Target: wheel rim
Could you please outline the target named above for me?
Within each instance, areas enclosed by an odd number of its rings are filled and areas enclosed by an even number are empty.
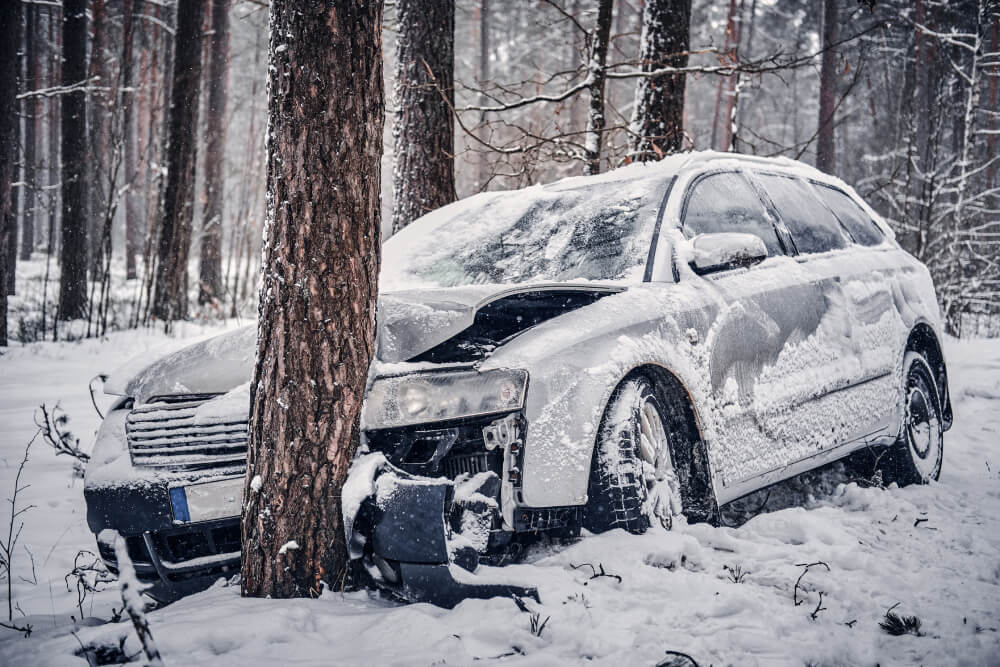
[[[906,404],[906,431],[907,441],[912,454],[912,460],[924,479],[932,477],[937,466],[941,432],[932,397],[925,392],[924,388],[918,385],[910,388]]]
[[[671,529],[673,514],[679,513],[679,507],[674,507],[679,500],[677,480],[670,455],[669,438],[658,407],[649,397],[645,397],[639,408],[639,457],[643,465],[642,477],[646,493],[646,504],[650,514],[656,517],[664,528]]]

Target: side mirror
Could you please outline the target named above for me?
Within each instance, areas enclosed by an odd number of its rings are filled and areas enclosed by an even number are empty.
[[[752,266],[767,258],[768,252],[763,240],[753,234],[729,232],[717,232],[719,233],[699,234],[692,239],[693,255],[691,266],[695,273],[702,275],[722,270]]]

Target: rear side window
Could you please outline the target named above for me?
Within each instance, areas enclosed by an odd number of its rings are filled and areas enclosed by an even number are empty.
[[[683,223],[685,235],[689,238],[701,233],[735,232],[754,234],[762,239],[770,256],[783,254],[775,229],[760,199],[743,176],[735,172],[722,172],[708,175],[697,181],[687,203]]]
[[[769,174],[758,174],[757,176],[777,210],[779,215],[793,238],[797,251],[802,254],[819,253],[846,247],[849,241],[846,237],[837,219],[818,201],[808,185],[796,178]]]
[[[884,238],[882,232],[858,204],[845,193],[832,187],[817,183],[813,183],[813,188],[816,193],[831,210],[849,231],[857,243],[866,246],[874,246],[880,244]]]

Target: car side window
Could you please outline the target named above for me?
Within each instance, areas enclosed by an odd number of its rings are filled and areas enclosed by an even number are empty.
[[[819,198],[829,207],[858,243],[865,246],[874,246],[880,244],[883,240],[884,236],[882,232],[870,217],[854,200],[845,193],[828,185],[817,183],[812,183],[813,188]]]
[[[824,252],[845,247],[850,241],[844,233],[837,219],[819,202],[809,186],[797,178],[787,176],[759,173],[757,177],[777,210],[779,216],[791,235],[798,252],[803,254]]]
[[[722,172],[706,175],[696,182],[688,198],[683,217],[684,234],[689,238],[702,234],[724,232],[737,232],[754,234],[763,240],[770,256],[784,254],[773,224],[762,202],[744,177],[738,172]]]

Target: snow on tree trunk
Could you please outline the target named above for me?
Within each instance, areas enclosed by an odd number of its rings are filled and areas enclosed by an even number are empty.
[[[11,36],[18,34],[21,25],[22,3],[4,3],[0,10],[0,34],[8,36],[0,41],[0,154],[13,157],[17,148],[17,75],[19,42]],[[7,244],[11,242],[5,226],[0,226],[0,346],[7,346],[7,291],[6,287],[7,263]],[[12,206],[13,191],[12,186],[15,176],[15,161],[9,158],[0,160],[0,220],[5,220]]]
[[[684,137],[683,117],[686,76],[682,73],[640,78],[636,87],[629,141],[629,158],[639,161],[653,161],[680,150]],[[647,0],[643,12],[640,48],[641,71],[650,72],[662,67],[687,67],[691,10],[691,0]]]
[[[244,490],[242,591],[245,596],[318,596],[324,584],[337,590],[344,585],[348,566],[340,493],[360,438],[360,413],[369,365],[374,352],[375,318],[380,237],[380,171],[384,113],[380,2],[344,1],[329,9],[323,3],[271,0],[267,201],[257,356],[252,389],[248,461]],[[294,540],[298,548],[280,550]]]
[[[393,91],[393,105],[396,115],[392,133],[394,142],[393,163],[393,198],[392,231],[397,232],[421,216],[456,200],[454,177],[454,122],[451,108],[454,104],[454,34],[455,12],[454,0],[399,0],[396,4],[398,31],[396,46],[396,73]]]
[[[592,175],[600,172],[600,164],[602,137],[605,124],[604,97],[606,74],[605,68],[612,21],[613,0],[599,0],[597,21],[591,37],[588,67],[588,78],[589,106],[585,138],[584,161],[584,175]]]
[[[155,292],[152,315],[167,322],[185,318],[187,314],[187,268],[192,232],[195,173],[197,158],[197,132],[201,71],[203,4],[200,0],[179,0],[178,4],[166,154],[166,180],[160,222]]]
[[[218,300],[223,295],[221,254],[224,195],[224,179],[223,170],[226,134],[226,111],[229,47],[229,0],[212,0],[210,58],[207,77],[208,99],[206,110],[207,117],[204,131],[206,151],[204,165],[204,203],[199,270],[199,303],[204,304]]]
[[[819,124],[817,136],[817,154],[816,165],[818,169],[833,174],[836,168],[835,151],[835,111],[837,99],[838,67],[838,55],[833,46],[838,40],[838,0],[823,0],[822,43],[823,51],[821,65],[819,103]]]
[[[87,154],[86,91],[78,90],[61,96],[61,114],[62,128],[61,149],[62,159],[61,178],[62,204],[60,260],[60,288],[57,318],[65,320],[86,317],[87,311],[88,228],[87,209],[87,189],[86,176]],[[81,84],[87,77],[87,23],[86,0],[66,0],[63,4],[63,30],[62,86]]]

